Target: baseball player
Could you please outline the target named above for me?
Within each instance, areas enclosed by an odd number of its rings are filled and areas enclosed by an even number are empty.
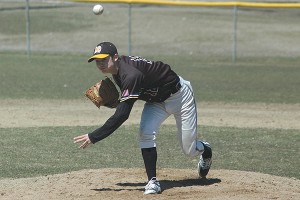
[[[211,166],[212,160],[212,152],[210,144],[197,139],[197,110],[192,87],[189,81],[185,80],[174,72],[169,65],[159,61],[151,61],[141,57],[135,56],[119,56],[117,49],[114,44],[107,42],[102,42],[95,47],[93,56],[89,58],[88,62],[95,61],[97,68],[104,74],[112,74],[113,79],[120,88],[121,92],[121,98],[114,114],[99,128],[90,133],[78,136],[74,138],[74,143],[81,143],[80,148],[86,148],[89,144],[98,142],[111,134],[127,120],[134,104],[138,100],[143,100],[145,102],[141,118],[139,134],[139,142],[148,180],[148,184],[146,185],[144,194],[156,194],[161,192],[161,188],[158,180],[156,177],[156,161],[157,163],[156,138],[160,126],[170,115],[174,115],[178,131],[178,137],[180,145],[184,154],[190,156],[200,156],[198,167],[198,172],[200,177],[205,178]]]

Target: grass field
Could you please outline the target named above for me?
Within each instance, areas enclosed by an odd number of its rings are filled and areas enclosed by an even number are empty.
[[[184,8],[142,7],[133,9],[133,53],[137,53],[151,59],[159,59],[168,63],[181,75],[192,82],[197,101],[232,103],[238,102],[249,103],[273,103],[300,104],[300,81],[299,16],[299,10],[269,9],[243,9],[239,11],[239,30],[238,59],[236,63],[231,62],[232,34],[232,10],[227,8],[202,9]],[[25,33],[25,22],[21,20],[24,16],[24,9],[0,10],[0,61],[0,99],[81,99],[83,91],[102,77],[93,64],[88,64],[87,59],[98,40],[114,40],[122,52],[127,53],[127,5],[107,5],[107,9],[101,19],[90,14],[90,4],[76,6],[54,6],[50,4],[43,8],[33,8],[31,14],[32,25],[31,30],[32,56],[26,54]],[[79,151],[71,139],[76,135],[96,127],[80,127],[75,125],[71,127],[0,128],[0,168],[0,178],[12,177],[17,178],[59,173],[88,168],[117,167],[143,167],[136,139],[137,126],[123,126],[115,134],[86,151]],[[213,143],[215,155],[213,169],[225,169],[254,171],[300,179],[299,169],[300,163],[298,156],[300,140],[300,130],[262,129],[199,126],[200,131],[205,132],[205,138]],[[175,126],[167,125],[162,127],[159,142],[168,144],[160,150],[159,167],[178,168],[191,168],[197,161],[183,156],[178,148],[175,137],[171,136],[175,130]],[[123,145],[117,148],[113,145],[121,141]],[[5,8],[18,5],[5,3]],[[112,15],[114,8],[117,12]],[[155,23],[159,21],[166,23]]]
[[[285,103],[300,103],[300,81],[299,76],[300,72],[300,68],[297,64],[300,59],[291,59],[255,60],[255,62],[239,62],[234,64],[230,62],[214,63],[204,62],[195,57],[166,57],[165,60],[171,64],[177,72],[185,78],[191,81],[195,90],[197,101],[243,102]],[[64,99],[77,99],[82,98],[82,92],[90,85],[97,81],[104,76],[98,71],[93,63],[87,64],[88,55],[44,55],[34,54],[29,60],[26,54],[18,54],[18,59],[15,59],[15,54],[9,53],[0,54],[1,63],[0,67],[1,73],[1,79],[0,98],[21,98]]]
[[[1,137],[1,161],[0,165],[1,169],[0,178],[13,177],[27,177],[61,173],[83,169],[112,168],[126,168],[143,167],[141,156],[137,141],[137,134],[138,126],[123,126],[110,137],[83,151],[78,149],[72,142],[72,138],[79,133],[94,129],[95,127],[73,127],[55,127],[33,128],[14,128],[0,129]],[[241,170],[259,172],[281,176],[300,178],[299,169],[300,161],[297,159],[299,150],[300,136],[299,130],[248,129],[217,127],[199,127],[200,131],[205,133],[205,139],[212,142],[214,149],[214,162],[213,169],[222,169]],[[159,168],[187,168],[192,169],[196,167],[198,159],[192,159],[187,157],[182,154],[176,138],[176,126],[164,125],[161,129],[161,133],[158,137],[158,152],[159,156],[158,165]]]

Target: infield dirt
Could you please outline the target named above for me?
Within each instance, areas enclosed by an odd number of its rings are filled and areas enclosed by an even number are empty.
[[[29,100],[21,99],[19,100],[0,100],[0,112],[1,116],[0,127],[4,128],[11,127],[31,127],[54,126],[90,126],[102,124],[113,114],[115,110],[102,107],[98,110],[92,103],[85,99],[81,100]],[[201,102],[197,104],[198,110],[198,125],[234,127],[265,128],[296,129],[300,129],[300,104],[264,104],[258,103],[252,104],[234,103],[236,104],[212,103]],[[138,124],[143,106],[143,102],[137,102],[134,106],[130,117],[124,124]],[[168,124],[176,124],[172,116],[163,123]]]

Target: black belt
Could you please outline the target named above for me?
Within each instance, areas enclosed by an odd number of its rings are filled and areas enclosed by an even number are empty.
[[[181,87],[180,81],[180,80],[176,83],[175,87],[174,85],[171,91],[171,94],[174,94],[180,90],[182,86]]]

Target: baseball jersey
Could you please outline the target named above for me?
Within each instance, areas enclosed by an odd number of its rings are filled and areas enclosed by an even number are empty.
[[[179,83],[179,78],[177,74],[173,71],[169,65],[164,63],[160,61],[150,61],[145,59],[137,56],[121,56],[120,59],[118,73],[117,75],[112,75],[115,81],[121,90],[121,102],[131,98],[143,100],[149,102],[162,102],[169,97],[171,93],[173,93],[177,83]]]

